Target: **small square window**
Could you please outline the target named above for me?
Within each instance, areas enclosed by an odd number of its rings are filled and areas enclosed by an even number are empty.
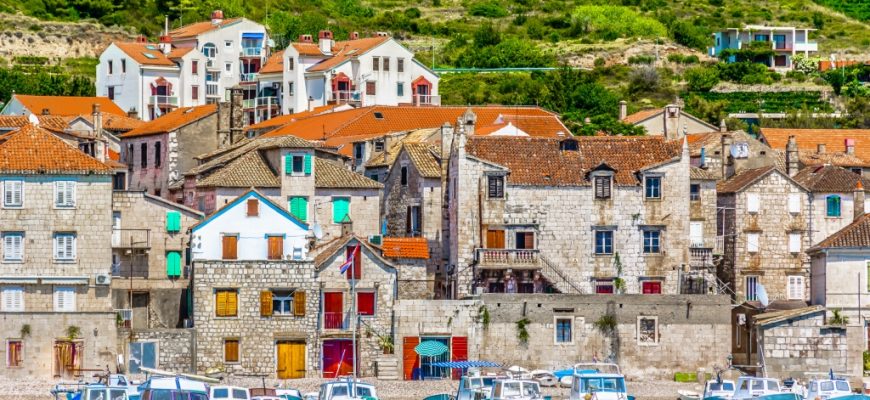
[[[611,176],[599,176],[594,178],[595,199],[609,199],[611,196]]]
[[[690,187],[690,201],[700,201],[700,184],[691,184]]]
[[[6,346],[6,355],[7,353],[6,363],[7,367],[21,367],[23,364],[23,341],[19,340],[8,340]]]
[[[504,176],[498,175],[500,176],[488,176],[488,198],[504,198]]]
[[[300,155],[294,155],[292,158],[292,170],[294,174],[298,173],[300,174],[304,172],[304,156]]]
[[[275,315],[293,315],[294,307],[293,301],[294,295],[293,291],[287,290],[272,290],[272,313]]]
[[[231,48],[233,45],[233,41],[231,40],[225,40],[225,47],[227,48]]]
[[[595,254],[600,255],[605,255],[613,253],[613,231],[595,231]]]
[[[239,339],[224,339],[224,361],[227,363],[238,363],[239,361],[240,350],[239,347],[240,343]]]
[[[643,252],[646,254],[655,254],[660,253],[661,235],[661,231],[657,230],[643,230]]]
[[[657,345],[659,341],[658,322],[656,317],[639,316],[637,324],[637,337],[639,345]]]
[[[24,241],[24,236],[23,232],[5,232],[2,234],[3,248],[3,261],[23,261]]]
[[[7,180],[3,182],[3,206],[13,208],[18,207],[22,207],[23,203],[23,191],[24,185],[22,180]]]
[[[374,292],[357,292],[357,308],[359,315],[367,316],[371,316],[375,315],[376,297]]]
[[[645,177],[645,198],[650,199],[661,199],[661,177]]]
[[[217,289],[215,292],[215,317],[236,317],[238,314],[238,289]]]
[[[76,312],[76,291],[74,287],[54,287],[54,311],[59,312]]]
[[[21,312],[25,311],[24,302],[24,288],[21,286],[7,286],[0,288],[0,306],[0,311],[7,312]]]
[[[614,287],[613,280],[609,279],[602,279],[594,281],[595,289],[595,294],[614,294]]]
[[[573,343],[573,317],[556,317],[555,320],[555,343],[560,344],[568,344]]]

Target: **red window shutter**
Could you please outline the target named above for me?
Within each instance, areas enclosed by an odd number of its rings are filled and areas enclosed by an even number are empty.
[[[468,361],[468,341],[467,337],[461,337],[455,336],[451,338],[451,349],[452,353],[451,357],[451,361]],[[462,369],[453,369],[453,379],[460,379],[462,374]]]
[[[357,306],[358,314],[363,315],[374,315],[375,311],[375,292],[357,292]]]
[[[348,269],[346,273],[347,279],[361,279],[362,272],[361,257],[362,259],[361,250],[361,246],[348,246],[346,249],[346,259],[349,259],[353,250],[356,249],[357,251],[355,256],[353,265]]]
[[[647,281],[642,283],[642,294],[661,294],[661,282],[655,281]]]
[[[413,379],[413,373],[415,368],[419,368],[419,359],[417,354],[414,349],[420,342],[420,337],[405,337],[403,340],[403,350],[402,354],[403,362],[403,376],[405,380],[409,380]]]

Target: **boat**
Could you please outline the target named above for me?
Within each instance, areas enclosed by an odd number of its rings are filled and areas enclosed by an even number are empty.
[[[844,377],[835,376],[832,371],[829,375],[823,378],[811,379],[806,388],[806,399],[817,400],[822,400],[839,399],[844,397],[854,395],[849,381]]]
[[[544,399],[541,393],[540,386],[538,382],[532,380],[507,378],[509,379],[496,379],[493,383],[488,400],[542,400]]]
[[[553,372],[545,370],[534,370],[530,372],[531,378],[539,383],[541,387],[554,387],[559,384],[559,380]]]
[[[303,400],[303,394],[297,389],[276,389],[276,396],[284,400]]]
[[[455,398],[455,400],[480,400],[484,399],[489,395],[494,379],[482,376],[479,370],[475,369],[470,369],[467,373],[461,377]]]
[[[211,386],[209,391],[210,395],[210,400],[250,400],[251,397],[249,389],[241,387],[231,386]]]
[[[730,400],[735,390],[735,385],[734,381],[728,380],[708,380],[705,384],[704,391],[700,393],[695,391],[687,390],[678,390],[678,398],[681,400],[718,399],[723,400]]]
[[[794,393],[782,393],[781,386],[779,379],[748,376],[740,376],[736,383],[736,389],[731,400],[743,400],[778,395],[786,395],[786,397],[781,398],[770,398],[767,400],[787,400],[787,395],[791,395]]]
[[[116,400],[130,400],[126,387],[114,387],[106,385],[102,383],[90,383],[88,384],[58,384],[52,389],[51,393],[56,400],[82,400],[93,399]],[[137,396],[135,400],[138,400],[138,394]]]
[[[587,394],[592,396],[592,400],[634,400],[634,397],[627,394],[625,382],[625,377],[621,373],[618,365],[610,363],[579,363],[574,366],[573,371],[573,377],[569,400],[587,400]]]
[[[321,384],[318,396],[318,400],[334,400],[365,399],[377,399],[377,395],[375,387],[371,384],[367,383],[348,377],[343,377],[332,381]]]
[[[144,399],[174,399],[197,400],[209,400],[209,393],[207,385],[203,382],[183,377],[156,376],[150,378],[140,386],[140,396]]]

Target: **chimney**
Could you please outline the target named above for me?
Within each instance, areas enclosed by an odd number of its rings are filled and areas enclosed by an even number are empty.
[[[211,23],[214,25],[219,25],[223,22],[224,16],[223,12],[220,10],[214,10],[211,14]]]
[[[376,32],[375,36],[378,37],[387,37],[391,36],[386,32],[380,31],[378,32]]]
[[[318,41],[319,47],[321,52],[328,55],[332,53],[333,41],[333,33],[328,30],[320,30],[318,37]]]
[[[667,139],[675,139],[681,137],[679,124],[680,118],[680,106],[675,104],[670,104],[665,107],[664,117],[664,137]]]
[[[172,43],[172,40],[170,36],[166,35],[162,35],[159,40],[160,40],[158,47],[162,52],[164,55],[168,55],[170,53],[172,46],[171,41]]]
[[[620,121],[624,120],[627,116],[627,102],[623,100],[619,102],[619,119]]]
[[[41,115],[50,115],[50,109],[48,108],[43,108],[41,111]]]
[[[862,178],[859,176],[855,187],[853,197],[854,219],[857,219],[865,214],[865,194],[864,187],[862,182]]]
[[[847,138],[845,141],[846,154],[853,155],[854,155],[855,147],[855,143],[856,143],[855,139]]]
[[[301,34],[300,36],[299,34],[298,41],[300,43],[313,43],[312,36],[309,34]]]
[[[100,105],[95,102],[92,106],[92,113],[94,136],[97,137],[101,137],[102,134],[103,124],[102,114],[100,109]]]
[[[240,140],[243,136],[243,130],[245,123],[245,114],[242,107],[243,97],[243,92],[240,86],[237,86],[226,89],[230,91],[229,97],[230,101],[219,102],[217,110],[217,131],[219,147],[226,147]]]
[[[722,132],[723,133],[728,131],[727,129],[727,125],[724,119],[723,118],[720,122],[719,129],[720,127],[720,132]]]
[[[132,107],[128,110],[127,115],[129,118],[138,119],[138,113],[136,109]]]
[[[454,138],[454,130],[450,123],[445,121],[440,129],[441,143],[441,155],[442,163],[447,159],[452,147],[452,143]]]
[[[791,135],[788,139],[786,149],[786,162],[787,174],[790,176],[795,176],[799,169],[799,154],[795,136]]]
[[[467,136],[473,136],[474,134],[477,117],[470,107],[463,114],[460,118],[460,126],[464,131]]]
[[[732,138],[730,134],[724,134],[721,138],[721,148],[720,152],[722,173],[722,179],[724,180],[730,178],[734,171],[730,163],[730,149],[732,141]]]
[[[356,32],[351,32],[349,36],[349,40],[358,40],[360,37],[359,33],[355,31]]]
[[[818,143],[820,144],[817,144],[817,153],[820,154],[825,154],[826,152],[826,144],[822,143]]]

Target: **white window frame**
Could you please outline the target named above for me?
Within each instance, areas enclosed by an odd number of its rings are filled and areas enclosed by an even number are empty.
[[[233,47],[233,41],[231,40],[225,40],[225,48],[230,49]]]
[[[804,300],[805,296],[805,277],[798,275],[791,275],[786,277],[787,281],[787,294],[788,300]]]
[[[746,208],[747,212],[751,214],[755,214],[759,212],[760,206],[760,199],[758,193],[746,193]]]
[[[747,233],[746,240],[746,248],[747,252],[755,254],[759,252],[760,244],[760,233],[750,232],[752,233]]]
[[[789,253],[796,254],[801,252],[801,241],[802,237],[799,232],[792,232],[788,234],[788,243]]]
[[[790,193],[788,200],[788,210],[790,214],[800,214],[801,210],[800,197],[801,195],[798,193]]]
[[[24,232],[5,232],[2,234],[3,250],[3,262],[19,262],[23,261],[24,255]],[[13,248],[15,239],[17,239],[17,249]]]
[[[24,202],[24,180],[3,180],[3,208],[23,208]],[[12,197],[8,203],[7,201],[7,192]],[[17,203],[15,200],[16,190],[18,196]]]
[[[292,289],[272,289],[271,292],[273,304],[272,316],[294,316],[294,309],[295,305],[294,301],[295,291]],[[279,312],[274,306],[274,302],[277,298],[280,301],[288,301],[286,297],[289,297],[289,310],[286,312]],[[288,296],[277,296],[275,292],[284,292],[288,293]]]
[[[75,233],[55,233],[53,240],[54,245],[53,247],[54,261],[75,261],[77,254],[77,237]],[[60,254],[60,245],[66,245],[66,243],[61,243],[61,238],[65,238],[62,240],[71,240],[71,252]]]
[[[561,316],[554,316],[553,325],[553,339],[555,345],[573,345],[575,341],[575,327],[576,325],[574,316],[563,315]],[[570,332],[571,336],[569,341],[563,342],[558,341],[558,322],[561,320],[568,320],[571,325]]]
[[[744,277],[744,289],[745,293],[744,296],[746,301],[757,301],[758,295],[758,291],[757,286],[759,283],[759,276],[753,275],[749,275]],[[754,283],[754,286],[751,291],[750,291],[749,286],[750,282]],[[754,295],[750,296],[750,292],[753,294]]]
[[[66,180],[64,181],[54,181],[54,204],[55,208],[74,208],[76,205],[76,181]]]
[[[644,316],[642,315],[637,317],[636,330],[636,338],[638,346],[658,346],[660,341],[660,331],[657,316]],[[641,341],[641,320],[654,320],[654,337],[652,342],[648,341]]]
[[[7,312],[25,312],[25,291],[23,286],[5,286],[0,289],[0,311]]]
[[[689,234],[690,244],[693,247],[703,247],[704,241],[704,221],[690,221],[690,230]]]
[[[55,286],[53,290],[53,306],[55,312],[76,312],[76,288],[73,286]]]

